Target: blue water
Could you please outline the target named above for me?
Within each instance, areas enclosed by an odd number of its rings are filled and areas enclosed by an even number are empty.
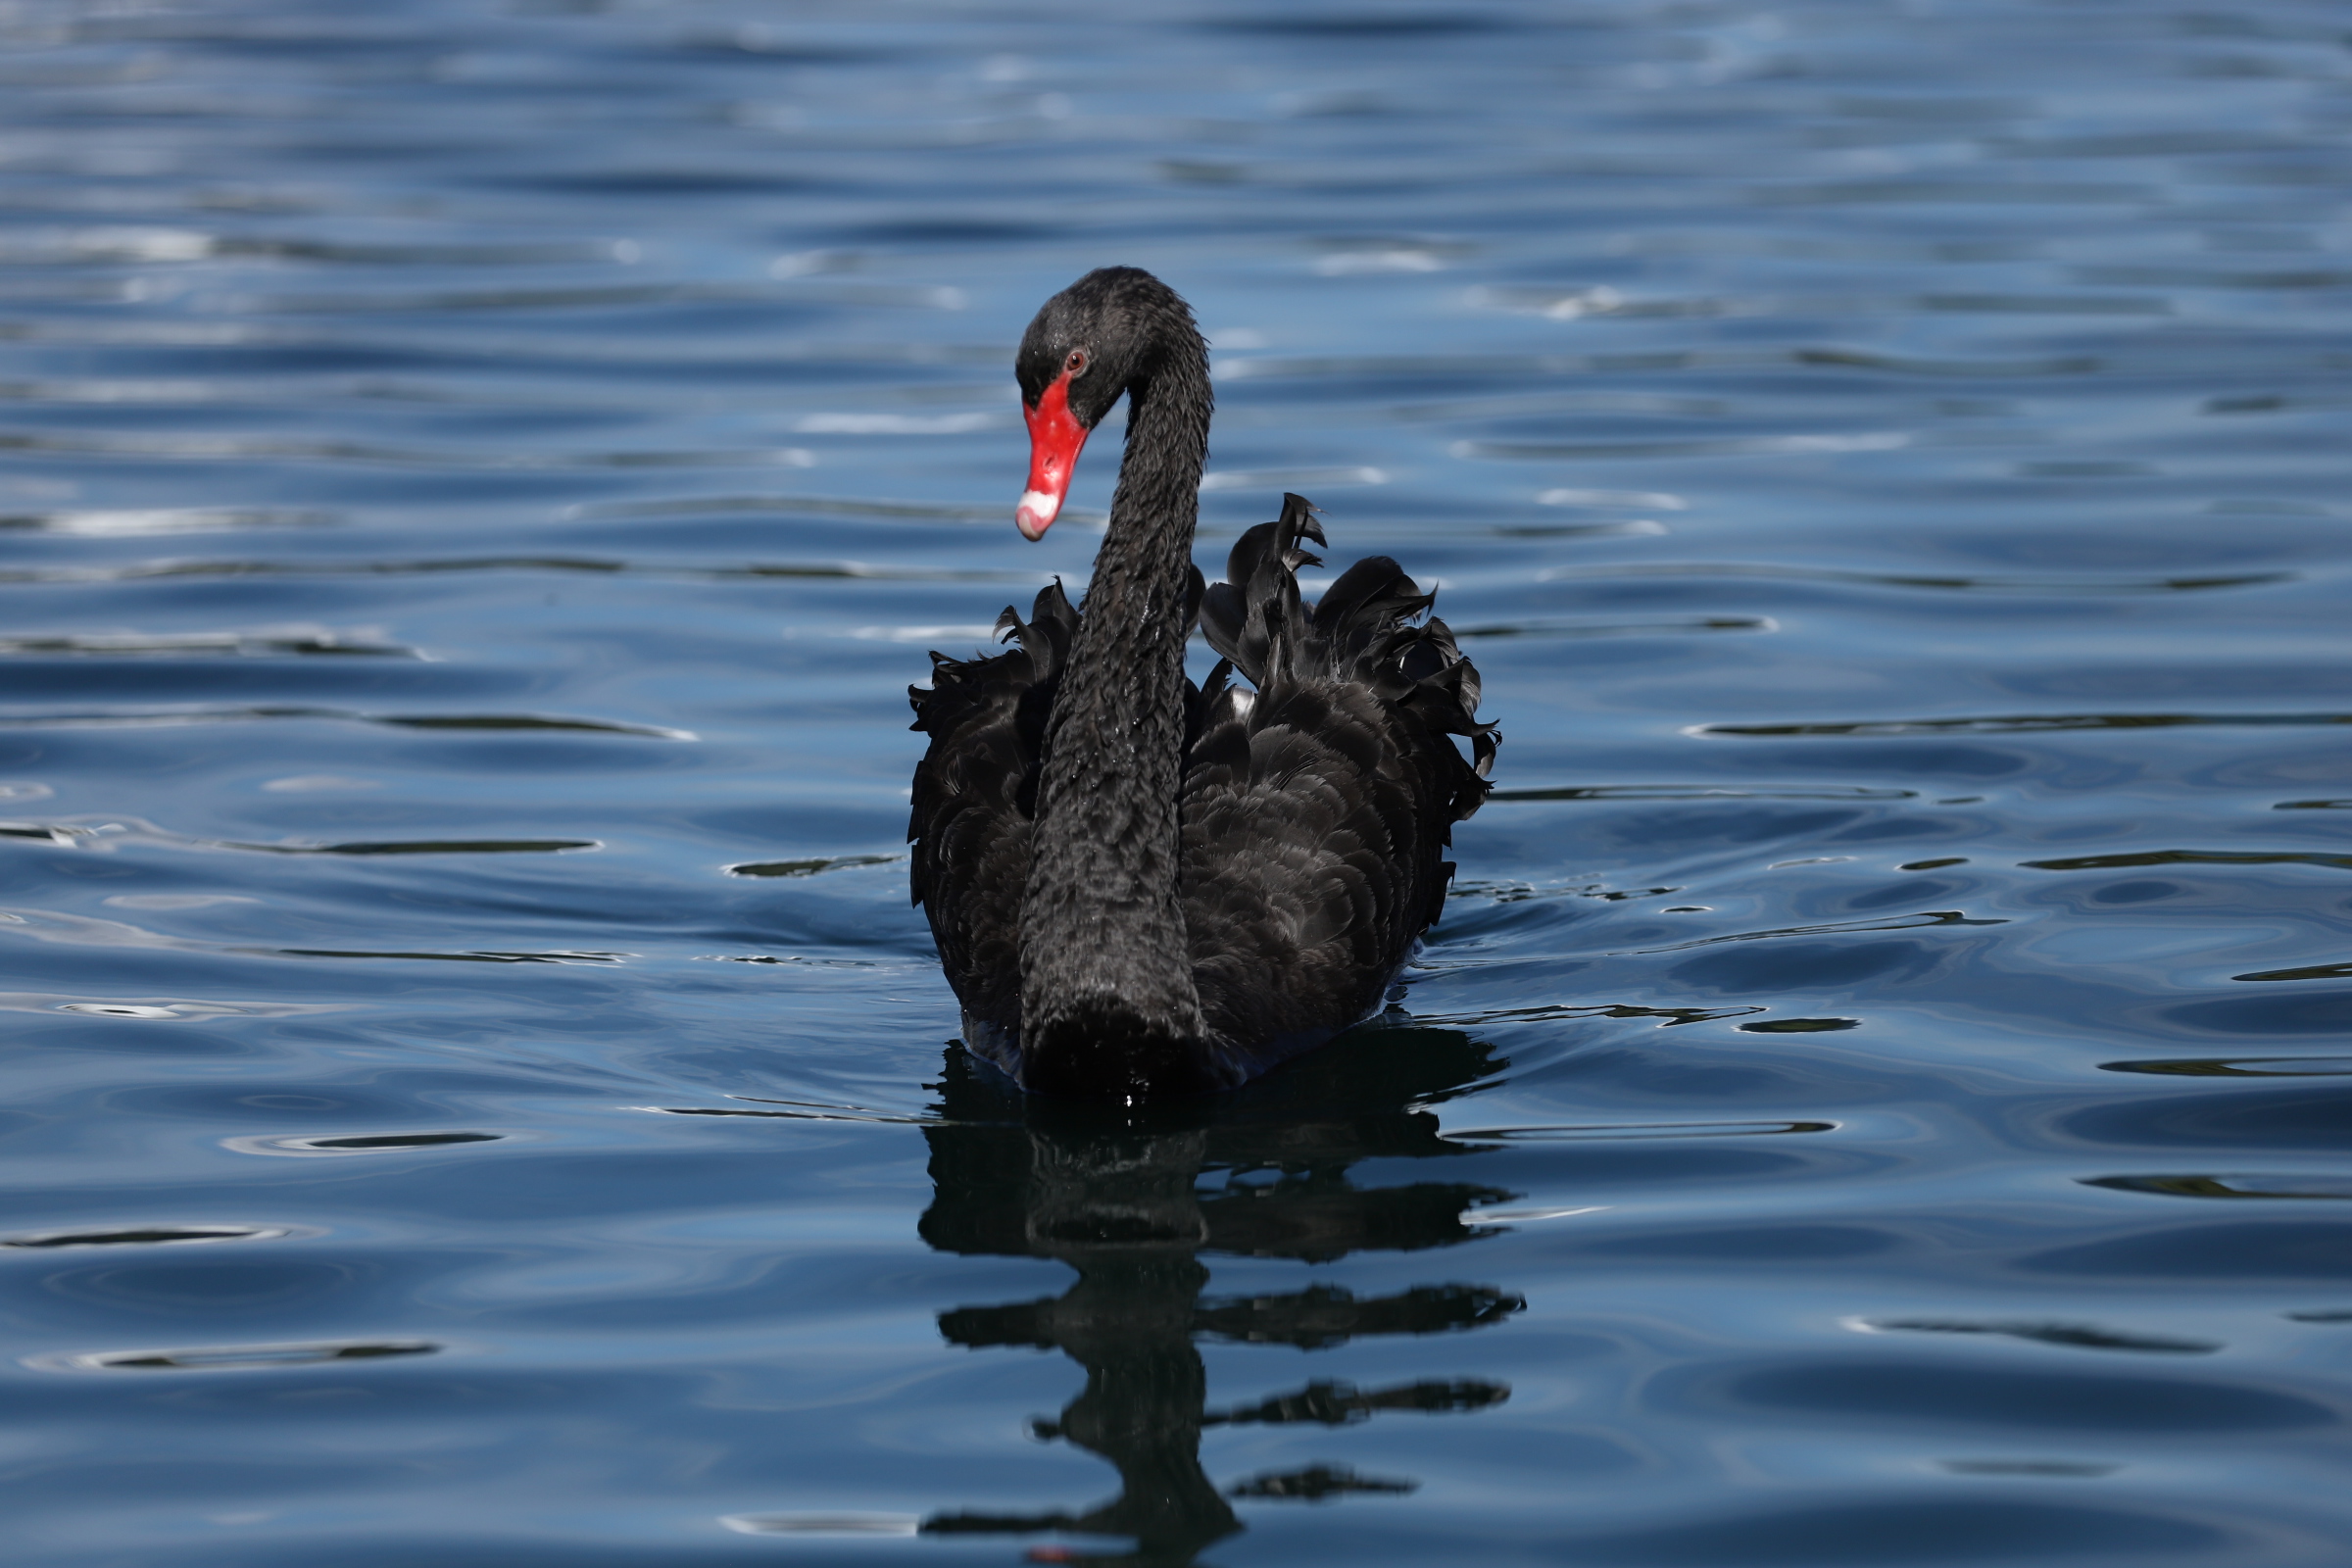
[[[1314,0],[811,6],[730,0],[22,0],[0,7],[0,1461],[12,1560],[50,1568],[974,1563],[2335,1565],[2352,1555],[2352,21],[2340,5]],[[1440,592],[1505,733],[1496,797],[1456,835],[1461,881],[1399,1012],[1236,1097],[1133,1120],[1009,1100],[969,1068],[903,861],[909,683],[1054,573],[1084,579],[1116,454],[1101,441],[1044,545],[1010,525],[1025,462],[1010,350],[1044,297],[1100,264],[1146,265],[1187,293],[1215,341],[1218,406],[1200,559],[1300,490],[1323,506],[1337,561],[1388,551]]]

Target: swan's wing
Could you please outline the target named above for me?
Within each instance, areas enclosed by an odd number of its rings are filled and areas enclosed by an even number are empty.
[[[1215,1032],[1264,1065],[1374,1011],[1419,934],[1440,915],[1451,867],[1443,858],[1452,824],[1478,808],[1497,737],[1475,717],[1479,680],[1442,621],[1424,618],[1431,603],[1392,560],[1373,557],[1348,568],[1311,611],[1298,600],[1294,567],[1313,563],[1298,540],[1320,538],[1304,502],[1289,496],[1282,521],[1250,530],[1233,552],[1226,582],[1208,586],[1201,620],[1211,644],[1259,687],[1255,695],[1225,689],[1221,671],[1208,682],[1184,782],[1182,890],[1201,1004]],[[1476,766],[1457,750],[1452,735],[1470,736]]]
[[[932,737],[913,777],[910,821],[912,900],[926,910],[948,979],[968,1014],[1004,1029],[1017,1029],[1019,1017],[1018,913],[1030,858],[1030,837],[1045,725],[1079,617],[1056,581],[1039,594],[1026,623],[1008,607],[998,625],[1016,645],[997,656],[961,662],[933,652],[933,687],[908,689],[917,730]]]

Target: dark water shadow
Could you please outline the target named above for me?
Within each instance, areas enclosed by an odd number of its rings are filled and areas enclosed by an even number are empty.
[[[1475,1151],[1443,1138],[1428,1104],[1501,1067],[1485,1044],[1455,1030],[1375,1026],[1231,1096],[1139,1112],[1027,1099],[952,1049],[936,1124],[925,1126],[935,1197],[919,1228],[931,1248],[959,1254],[1044,1257],[1070,1265],[1079,1278],[1060,1298],[956,1308],[939,1316],[943,1337],[959,1347],[1058,1349],[1086,1370],[1086,1388],[1054,1418],[1032,1421],[1033,1437],[1076,1444],[1118,1470],[1120,1493],[1091,1507],[1023,1514],[943,1509],[921,1523],[928,1535],[1065,1534],[1130,1538],[1127,1551],[1055,1553],[1052,1560],[1182,1568],[1211,1544],[1245,1529],[1231,1498],[1314,1500],[1414,1490],[1412,1477],[1366,1477],[1336,1463],[1251,1476],[1221,1487],[1202,1470],[1199,1442],[1206,1427],[1252,1424],[1350,1425],[1388,1411],[1471,1412],[1508,1399],[1503,1384],[1443,1375],[1374,1390],[1327,1379],[1230,1410],[1211,1407],[1200,1340],[1329,1349],[1364,1335],[1433,1335],[1493,1326],[1524,1308],[1522,1297],[1492,1285],[1444,1280],[1366,1299],[1334,1285],[1226,1298],[1208,1295],[1207,1253],[1326,1263],[1359,1250],[1402,1251],[1452,1247],[1494,1233],[1466,1221],[1465,1209],[1517,1196],[1473,1182],[1434,1180],[1359,1187],[1349,1171],[1366,1158],[1456,1158]]]

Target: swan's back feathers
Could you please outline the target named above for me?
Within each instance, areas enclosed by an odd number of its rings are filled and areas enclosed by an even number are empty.
[[[1016,1028],[1019,1016],[1018,913],[1030,860],[1029,844],[1046,724],[1079,618],[1056,580],[1039,593],[1026,622],[1008,606],[996,629],[1014,646],[996,656],[961,662],[932,651],[932,687],[909,687],[915,729],[932,740],[914,775],[908,836],[912,843],[910,879],[913,902],[925,906],[949,979],[967,1009],[982,1019]]]
[[[1360,559],[1340,575],[1315,606],[1301,607],[1295,568],[1322,564],[1298,541],[1326,542],[1310,502],[1287,493],[1282,517],[1248,530],[1229,555],[1227,580],[1207,585],[1199,605],[1201,630],[1213,649],[1262,691],[1273,679],[1361,681],[1440,734],[1459,734],[1472,741],[1475,778],[1456,785],[1459,806],[1449,820],[1465,819],[1483,802],[1498,737],[1494,726],[1477,721],[1482,682],[1444,621],[1428,614],[1436,594],[1424,594],[1395,560],[1382,556]]]
[[[1304,500],[1287,495],[1281,518],[1248,531],[1229,557],[1227,581],[1206,587],[1201,625],[1213,647],[1258,688],[1253,694],[1225,687],[1223,665],[1203,690],[1184,786],[1182,894],[1203,1013],[1223,1040],[1250,1053],[1239,1065],[1250,1073],[1376,1010],[1421,931],[1439,917],[1452,866],[1442,858],[1451,826],[1482,805],[1497,736],[1476,717],[1479,680],[1444,622],[1427,616],[1433,600],[1385,556],[1355,563],[1312,608],[1300,603],[1295,568],[1319,563],[1299,543],[1324,540]],[[1469,736],[1476,764],[1463,760],[1449,736]]]

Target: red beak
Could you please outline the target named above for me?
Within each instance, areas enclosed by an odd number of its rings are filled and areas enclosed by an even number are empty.
[[[1045,390],[1034,407],[1023,407],[1032,442],[1032,457],[1027,486],[1016,509],[1016,525],[1031,542],[1041,539],[1062,507],[1075,466],[1089,432],[1067,409],[1069,375],[1065,373]]]

